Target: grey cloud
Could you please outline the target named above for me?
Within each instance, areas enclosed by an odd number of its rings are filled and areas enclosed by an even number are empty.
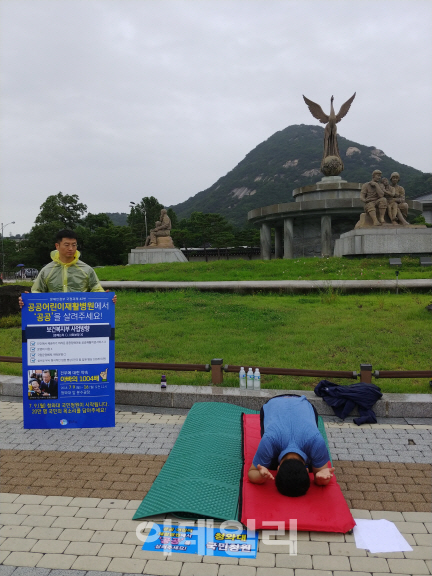
[[[327,109],[334,93],[336,108],[357,90],[357,97],[339,129],[342,135],[358,142],[379,147],[395,159],[425,171],[431,170],[431,48],[429,34],[431,3],[421,0],[292,1],[288,0],[144,0],[3,0],[1,37],[2,101],[1,115],[2,187],[2,221],[20,221],[11,231],[24,232],[30,228],[43,200],[59,191],[78,194],[91,211],[127,211],[128,202],[152,193],[165,205],[182,201],[207,187],[232,168],[257,144],[290,124],[315,124],[300,95],[304,94]]]

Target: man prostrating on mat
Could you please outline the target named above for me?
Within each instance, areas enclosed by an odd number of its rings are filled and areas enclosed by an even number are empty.
[[[324,440],[317,426],[318,416],[315,409],[305,396],[284,395],[271,398],[261,409],[260,415],[261,429],[261,440],[248,473],[248,478],[252,483],[261,484],[269,480],[275,480],[278,491],[283,495],[293,497],[305,495],[310,486],[309,466],[314,475],[314,480],[317,485],[326,486],[333,476],[334,468],[328,468],[329,454]],[[278,470],[275,479],[269,469]]]

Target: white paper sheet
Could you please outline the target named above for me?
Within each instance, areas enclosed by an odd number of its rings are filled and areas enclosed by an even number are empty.
[[[356,525],[353,530],[355,539],[356,547],[368,550],[372,553],[385,553],[405,551],[412,551],[411,547],[399,531],[393,522],[384,519],[378,520],[355,519]]]

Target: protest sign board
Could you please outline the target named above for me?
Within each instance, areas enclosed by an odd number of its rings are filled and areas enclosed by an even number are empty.
[[[157,551],[167,553],[181,553],[242,558],[256,558],[258,543],[258,532],[244,530],[240,523],[234,522],[241,527],[237,529],[208,526],[195,526],[164,524],[154,524],[141,549],[148,551]]]
[[[112,301],[114,293],[98,292],[63,292],[59,293],[35,293],[23,294],[22,325],[23,395],[24,428],[86,428],[115,426],[115,400],[114,347],[115,307]]]
[[[211,555],[228,557],[249,558],[256,558],[258,543],[258,532],[256,531],[251,533],[245,530],[237,531],[233,529],[206,528],[206,555]]]

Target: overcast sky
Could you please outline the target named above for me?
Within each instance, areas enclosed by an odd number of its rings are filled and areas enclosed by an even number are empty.
[[[254,146],[291,124],[317,124],[302,99],[302,93],[329,112],[330,96],[334,94],[336,111],[354,92],[358,93],[349,113],[338,126],[339,134],[362,144],[376,146],[393,158],[423,171],[432,172],[432,52],[431,27],[432,2],[427,0],[2,0],[0,37],[1,75],[1,222],[17,221],[5,229],[5,235],[28,232],[46,196],[59,193],[77,194],[91,212],[129,212],[129,203],[153,194],[165,206],[181,202],[210,186],[234,167]]]

